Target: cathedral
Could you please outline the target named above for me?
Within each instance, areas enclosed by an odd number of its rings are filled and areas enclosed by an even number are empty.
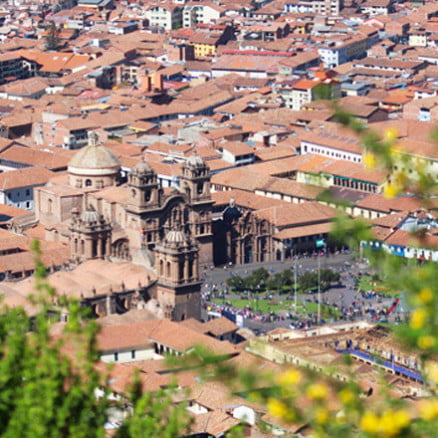
[[[155,273],[157,279],[152,291],[148,291],[148,295],[156,299],[166,311],[166,316],[176,321],[192,317],[200,319],[200,295],[199,266],[212,264],[213,255],[210,180],[210,170],[201,157],[194,155],[190,156],[181,168],[179,188],[164,188],[160,186],[157,175],[149,164],[142,159],[128,173],[126,182],[120,182],[121,166],[119,159],[107,148],[100,144],[95,133],[89,132],[89,145],[79,151],[70,161],[67,174],[56,177],[45,186],[36,188],[34,194],[36,219],[45,227],[47,240],[70,244],[72,260],[78,263],[91,259],[125,260],[144,266]]]

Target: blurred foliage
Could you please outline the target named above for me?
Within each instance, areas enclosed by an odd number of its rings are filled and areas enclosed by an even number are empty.
[[[104,437],[109,407],[132,414],[115,436],[121,438],[152,436],[159,438],[173,438],[186,432],[190,422],[185,410],[186,404],[173,405],[174,387],[156,393],[144,392],[137,379],[130,393],[118,400],[110,397],[106,376],[101,374],[95,367],[100,355],[96,345],[97,323],[90,318],[89,309],[85,308],[76,300],[68,300],[61,296],[47,283],[47,271],[41,261],[38,241],[33,243],[36,262],[35,279],[35,294],[31,299],[38,312],[31,320],[22,308],[9,308],[3,305],[0,310],[0,436],[11,438],[65,438]],[[70,315],[61,335],[51,336],[50,332],[54,322],[58,321],[61,308]]]

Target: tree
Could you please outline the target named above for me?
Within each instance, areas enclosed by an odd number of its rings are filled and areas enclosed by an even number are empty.
[[[316,289],[318,286],[318,277],[317,273],[313,272],[306,272],[300,276],[299,279],[299,284],[302,291],[308,291]]]
[[[0,308],[0,436],[10,438],[66,438],[103,437],[109,402],[105,376],[97,372],[96,364],[100,356],[96,346],[97,324],[89,318],[88,312],[77,301],[60,298],[46,280],[46,271],[40,260],[38,243],[34,249],[36,253],[35,294],[31,301],[40,309],[32,322],[22,308]],[[115,437],[122,438],[149,436],[160,438],[170,438],[186,433],[190,421],[185,412],[185,404],[173,405],[172,392],[162,390],[155,394],[143,392],[138,382],[133,382],[132,395],[122,402],[133,406],[133,413]],[[61,336],[54,339],[50,336],[50,328],[57,319],[57,310],[61,307],[68,307],[69,319]],[[101,393],[101,397],[96,397],[97,392]]]
[[[331,270],[332,269],[321,269],[320,274],[321,286],[324,290],[328,289],[331,284],[334,283],[339,282],[340,278],[340,274]]]
[[[50,21],[50,23],[47,29],[46,42],[46,46],[47,50],[52,51],[59,49],[60,45],[59,31],[54,21]]]
[[[257,290],[259,288],[264,288],[269,277],[269,273],[266,269],[262,267],[255,270],[244,280],[246,280],[246,284],[249,289]]]
[[[226,281],[227,284],[232,290],[237,291],[241,291],[245,289],[245,282],[243,278],[237,275],[233,275],[235,276],[229,277]]]

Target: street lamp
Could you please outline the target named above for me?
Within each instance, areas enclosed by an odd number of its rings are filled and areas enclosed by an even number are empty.
[[[318,250],[318,298],[318,302],[317,319],[318,325],[320,325],[321,311],[321,297],[320,276],[320,254]],[[326,244],[325,240],[321,238],[321,239],[316,240],[316,246],[317,248],[321,248],[321,247],[325,248]]]

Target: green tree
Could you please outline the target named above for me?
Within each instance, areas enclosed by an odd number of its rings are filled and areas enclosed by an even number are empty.
[[[237,291],[241,291],[245,289],[245,282],[243,278],[237,275],[228,278],[226,281],[227,286],[231,288],[232,290]]]
[[[54,21],[51,21],[47,29],[47,34],[45,38],[46,40],[46,49],[50,51],[55,51],[60,48],[60,44],[59,31]]]
[[[262,267],[255,270],[247,277],[246,278],[246,283],[249,289],[257,290],[258,288],[262,289],[264,288],[269,277],[269,273],[267,269],[266,269]]]
[[[331,270],[332,269],[321,269],[320,274],[321,286],[325,291],[331,284],[339,282],[340,278],[340,274]]]
[[[39,247],[36,241],[34,249],[36,254],[35,293],[31,301],[40,310],[32,321],[22,308],[0,308],[0,436],[10,438],[64,438],[105,437],[104,426],[110,404],[106,387],[106,376],[97,371],[96,364],[99,359],[99,352],[96,346],[97,323],[89,318],[88,311],[75,300],[66,300],[56,295],[56,291],[47,283],[46,270],[40,260]],[[131,405],[133,413],[117,434],[117,438],[131,438],[143,436],[153,436],[159,438],[172,438],[186,433],[190,421],[185,412],[185,404],[174,405],[172,389],[151,393],[144,393],[137,379],[133,384],[132,393],[119,405],[120,409],[125,409],[125,405]],[[62,335],[53,338],[49,331],[58,318],[58,310],[61,306],[68,309],[69,318]]]
[[[70,317],[65,329],[63,339],[55,340],[51,339],[49,331],[53,321],[54,309],[53,303],[57,300],[55,292],[45,281],[46,271],[37,255],[36,277],[36,293],[32,300],[40,310],[32,322],[22,309],[13,309],[3,308],[0,314],[0,413],[1,437],[102,437],[104,432],[103,425],[105,421],[108,404],[105,391],[102,398],[98,400],[95,395],[96,390],[101,388],[101,379],[94,367],[98,354],[95,344],[97,325],[87,318],[87,314],[77,301],[64,302],[59,300],[59,305],[67,305]],[[35,249],[38,255],[38,245]],[[76,360],[71,360],[72,354]]]
[[[300,276],[299,279],[299,283],[301,290],[305,292],[307,291],[316,289],[318,286],[318,277],[317,273],[313,272],[306,272]]]

